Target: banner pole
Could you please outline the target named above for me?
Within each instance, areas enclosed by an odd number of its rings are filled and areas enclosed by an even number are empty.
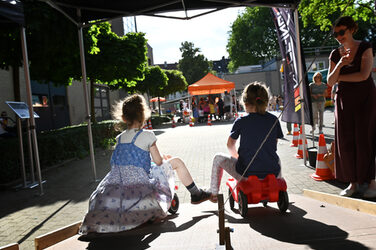
[[[298,15],[298,11],[297,7],[294,11],[295,32],[296,36],[296,40],[297,54],[298,64],[296,65],[298,70],[298,74],[299,90],[300,98],[302,102],[301,103],[301,122],[302,126],[303,154],[304,165],[306,165],[306,150],[307,150],[305,142],[306,141],[305,126],[305,113],[304,115],[305,109],[305,102],[303,92],[303,84],[304,84],[303,80],[302,63],[301,46],[300,42],[299,23]]]

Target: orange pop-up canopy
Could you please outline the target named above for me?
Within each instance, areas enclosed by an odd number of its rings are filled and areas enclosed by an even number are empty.
[[[233,88],[234,90],[235,86],[234,82],[227,81],[213,75],[214,74],[208,73],[208,74],[198,81],[188,86],[188,91],[190,95],[200,95],[217,94],[222,93],[226,91],[230,92]]]

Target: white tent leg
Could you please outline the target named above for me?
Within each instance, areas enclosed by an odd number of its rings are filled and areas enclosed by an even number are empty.
[[[305,126],[305,110],[303,90],[303,77],[302,66],[301,53],[301,49],[299,27],[298,10],[296,9],[295,8],[294,13],[295,30],[296,36],[297,54],[298,62],[297,66],[298,70],[298,81],[300,84],[299,89],[300,93],[300,99],[304,101],[302,102],[301,103],[301,121],[302,126],[303,154],[304,165],[306,165],[306,150],[307,150],[305,142],[306,141]]]
[[[33,112],[32,98],[31,87],[28,60],[26,41],[25,29],[23,26],[21,29],[21,37],[22,47],[23,59],[25,78],[26,86],[27,98],[27,102],[29,109],[30,123],[30,127],[32,135],[33,147],[34,150],[36,167],[39,186],[40,188],[40,195],[44,194],[43,190],[41,173],[40,166],[39,154],[37,140],[37,136],[35,127],[34,110]]]
[[[89,102],[88,97],[87,87],[87,83],[85,59],[84,50],[83,37],[82,26],[79,26],[78,31],[79,42],[80,52],[81,63],[82,77],[84,96],[85,105],[86,111],[86,116],[88,127],[88,134],[89,140],[90,154],[91,164],[93,172],[95,182],[97,179],[95,162],[94,153],[94,152],[91,123],[90,114]]]

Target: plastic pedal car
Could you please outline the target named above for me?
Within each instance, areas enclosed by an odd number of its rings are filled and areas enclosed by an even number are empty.
[[[174,193],[174,196],[171,202],[171,205],[169,209],[168,208],[168,212],[172,214],[176,214],[177,210],[178,212],[179,206],[179,199],[176,193]],[[175,190],[179,189],[178,188],[178,186],[175,186]]]
[[[226,184],[229,188],[229,200],[230,208],[233,209],[235,201],[239,203],[239,210],[242,217],[246,217],[248,210],[248,204],[256,204],[262,202],[265,208],[268,202],[277,202],[279,209],[281,213],[285,213],[288,208],[289,202],[287,191],[287,186],[286,181],[282,178],[277,178],[272,174],[268,174],[264,179],[260,179],[256,176],[249,176],[247,180],[240,181],[237,187],[237,181],[233,178],[228,179]]]

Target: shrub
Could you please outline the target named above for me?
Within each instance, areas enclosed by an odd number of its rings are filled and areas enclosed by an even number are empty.
[[[42,132],[37,135],[39,156],[41,169],[44,169],[48,167],[73,158],[83,158],[89,154],[88,130],[86,124],[81,124],[81,125],[65,127],[57,130]],[[0,177],[0,183],[6,183],[17,179],[21,177],[21,167],[19,156],[19,147],[18,138],[5,138],[0,145],[0,151],[5,157],[1,160]],[[116,121],[103,121],[92,126],[93,141],[94,147],[107,149],[114,145],[116,136],[122,130],[116,129],[119,125]],[[23,138],[25,169],[28,172],[30,168],[29,164],[29,160],[27,135],[24,133]]]

